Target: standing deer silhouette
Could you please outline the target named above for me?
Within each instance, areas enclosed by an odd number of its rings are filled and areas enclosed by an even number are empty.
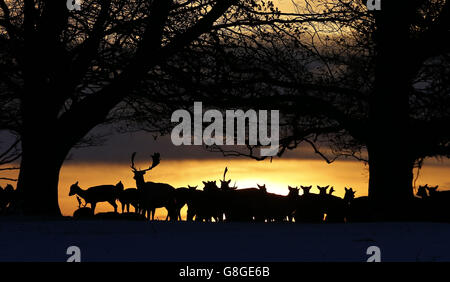
[[[356,191],[351,188],[344,187],[345,189],[344,201],[348,207],[348,211],[346,217],[346,222],[366,222],[373,221],[372,216],[373,212],[370,205],[369,199],[367,196],[355,197]]]
[[[155,152],[152,158],[152,163],[147,169],[139,170],[135,168],[134,160],[137,152],[134,152],[131,157],[131,167],[139,194],[140,194],[139,206],[142,213],[149,219],[154,220],[155,212],[156,208],[166,208],[170,220],[177,220],[176,203],[174,195],[174,187],[165,183],[145,182],[144,177],[145,173],[160,164],[160,154]]]
[[[297,202],[297,206],[294,217],[296,223],[319,223],[323,221],[324,215],[322,204],[322,196],[311,192],[310,191],[312,187],[311,185],[309,186],[300,186],[303,191],[303,193],[299,198]]]
[[[122,208],[122,212],[123,214],[126,208],[127,213],[129,213],[130,207],[130,205],[134,207],[135,209],[135,213],[139,213],[139,197],[140,195],[138,189],[134,188],[127,188],[125,189],[119,193],[119,195],[118,199],[121,204]]]
[[[425,188],[428,192],[427,201],[422,201],[428,204],[427,210],[429,214],[429,219],[430,217],[433,221],[446,222],[450,222],[450,192],[449,190],[445,191],[438,191],[439,185],[433,186],[429,186],[427,184],[421,189]],[[420,186],[419,189],[420,191]]]
[[[97,203],[102,202],[107,202],[111,204],[114,208],[114,212],[117,212],[117,208],[116,199],[118,198],[119,194],[123,189],[123,185],[121,181],[115,185],[103,185],[91,187],[85,190],[84,190],[78,186],[78,180],[75,184],[71,185],[70,189],[69,196],[75,195],[79,196],[85,200],[86,204],[90,203],[91,205],[92,213],[94,213]]]

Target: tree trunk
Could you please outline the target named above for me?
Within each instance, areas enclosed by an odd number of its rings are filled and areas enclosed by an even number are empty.
[[[398,3],[388,3],[376,17],[376,29],[374,36],[376,58],[374,90],[370,98],[368,140],[367,145],[369,157],[369,199],[376,219],[383,220],[404,220],[410,212],[408,207],[413,195],[412,185],[414,160],[412,156],[412,130],[409,120],[409,96],[411,89],[411,81],[413,74],[410,67],[412,57],[409,51],[409,22],[399,17],[406,8]]]
[[[60,169],[62,165],[66,155],[53,146],[53,142],[48,141],[45,145],[44,142],[35,142],[31,143],[23,142],[23,153],[21,161],[21,167],[17,187],[19,194],[19,200],[18,207],[24,215],[43,216],[61,216],[58,200],[58,185]]]
[[[369,197],[375,220],[406,220],[410,219],[411,215],[410,205],[413,198],[413,189],[412,185],[413,179],[413,166],[414,162],[407,156],[401,155],[398,152],[389,150],[380,144],[369,147],[369,170],[370,174],[369,179]]]

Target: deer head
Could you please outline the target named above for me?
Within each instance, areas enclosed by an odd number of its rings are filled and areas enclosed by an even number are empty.
[[[299,195],[299,189],[298,187],[294,187],[288,186],[288,190],[289,190],[288,196],[295,196],[295,197]]]
[[[265,183],[264,185],[261,185],[257,184],[257,186],[261,192],[262,192],[266,193],[267,191]]]
[[[198,185],[196,186],[192,186],[188,185],[188,189],[191,191],[193,191],[197,189]]]
[[[436,195],[437,191],[437,190],[439,187],[439,185],[437,185],[433,187],[428,187],[427,183],[425,186],[428,191],[430,196]]]
[[[418,191],[417,191],[416,195],[421,198],[424,199],[428,197],[427,186],[428,185],[419,185]]]
[[[318,185],[317,184],[317,188],[318,188],[320,192],[319,191],[319,195],[326,195],[326,191],[329,187],[329,185],[322,187]]]
[[[210,181],[204,182],[206,181],[202,181],[202,182],[204,185],[203,191],[207,192],[214,191],[219,191],[219,189],[216,184],[216,181]]]
[[[135,168],[134,160],[135,158],[136,152],[134,152],[131,157],[131,167],[133,174],[134,172],[134,177],[133,177],[136,181],[143,182],[144,182],[144,176],[147,171],[151,170],[158,165],[159,165],[160,161],[160,154],[158,153],[157,152],[152,155],[152,163],[149,167],[149,168],[143,170],[139,170]]]
[[[310,194],[310,189],[312,188],[312,184],[311,186],[300,186],[303,191],[303,195],[307,195]]]
[[[230,186],[231,180],[232,179],[226,180],[226,175],[228,171],[228,170],[227,166],[224,171],[223,180],[220,180],[221,183],[220,188],[223,190],[232,190],[236,188]]]
[[[344,200],[348,202],[354,199],[355,198],[355,194],[357,192],[352,190],[354,189],[350,188],[345,187],[345,191]]]
[[[74,195],[80,190],[82,189],[78,186],[78,180],[77,182],[71,185],[69,193],[69,197],[70,196]]]
[[[227,181],[223,180],[220,180],[221,184],[220,188],[224,190],[228,190],[232,188],[229,185],[231,181],[231,179]]]

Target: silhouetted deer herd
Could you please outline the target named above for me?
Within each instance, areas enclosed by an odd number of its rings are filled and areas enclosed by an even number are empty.
[[[80,218],[93,216],[97,203],[107,202],[113,206],[115,214],[117,211],[117,200],[121,203],[122,213],[130,214],[130,205],[135,209],[134,214],[144,218],[154,220],[156,208],[165,208],[167,212],[166,220],[176,221],[181,219],[180,210],[187,204],[187,213],[186,220],[211,222],[232,221],[281,222],[285,221],[301,223],[310,223],[329,222],[334,223],[371,221],[371,214],[368,208],[368,197],[355,197],[355,190],[345,187],[345,194],[343,198],[332,195],[335,190],[333,186],[317,186],[319,193],[312,193],[312,186],[289,187],[287,196],[267,192],[266,185],[257,185],[257,187],[238,189],[235,185],[230,186],[231,180],[226,180],[227,167],[219,186],[216,181],[203,181],[203,190],[199,190],[196,186],[192,186],[175,188],[166,183],[146,182],[143,176],[149,171],[160,164],[160,155],[156,152],[152,157],[152,163],[147,169],[137,170],[134,163],[136,152],[131,155],[131,167],[136,183],[136,188],[124,188],[122,182],[112,185],[102,185],[83,189],[78,185],[78,181],[70,187],[69,196],[76,195],[80,208],[74,212],[74,218]],[[415,201],[419,210],[415,214],[415,219],[441,221],[450,221],[450,191],[437,191],[438,186],[432,187],[425,185],[419,187]],[[0,186],[0,214],[6,214],[12,203],[16,198],[14,188],[8,184],[4,189]],[[85,206],[90,203],[90,208]],[[300,195],[300,189],[304,192]]]

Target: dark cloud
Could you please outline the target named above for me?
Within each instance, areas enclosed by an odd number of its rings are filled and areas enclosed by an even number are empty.
[[[173,145],[169,136],[158,137],[156,141],[151,133],[141,132],[136,133],[116,134],[109,136],[104,144],[99,146],[75,149],[72,150],[68,161],[73,162],[116,162],[118,163],[129,162],[132,152],[137,152],[137,159],[141,160],[147,158],[155,152],[160,152],[162,159],[214,159],[225,158],[221,153],[207,151],[203,146],[177,146]],[[308,147],[302,146],[296,150],[287,153],[282,157],[287,158],[318,159],[317,155],[312,152]]]

